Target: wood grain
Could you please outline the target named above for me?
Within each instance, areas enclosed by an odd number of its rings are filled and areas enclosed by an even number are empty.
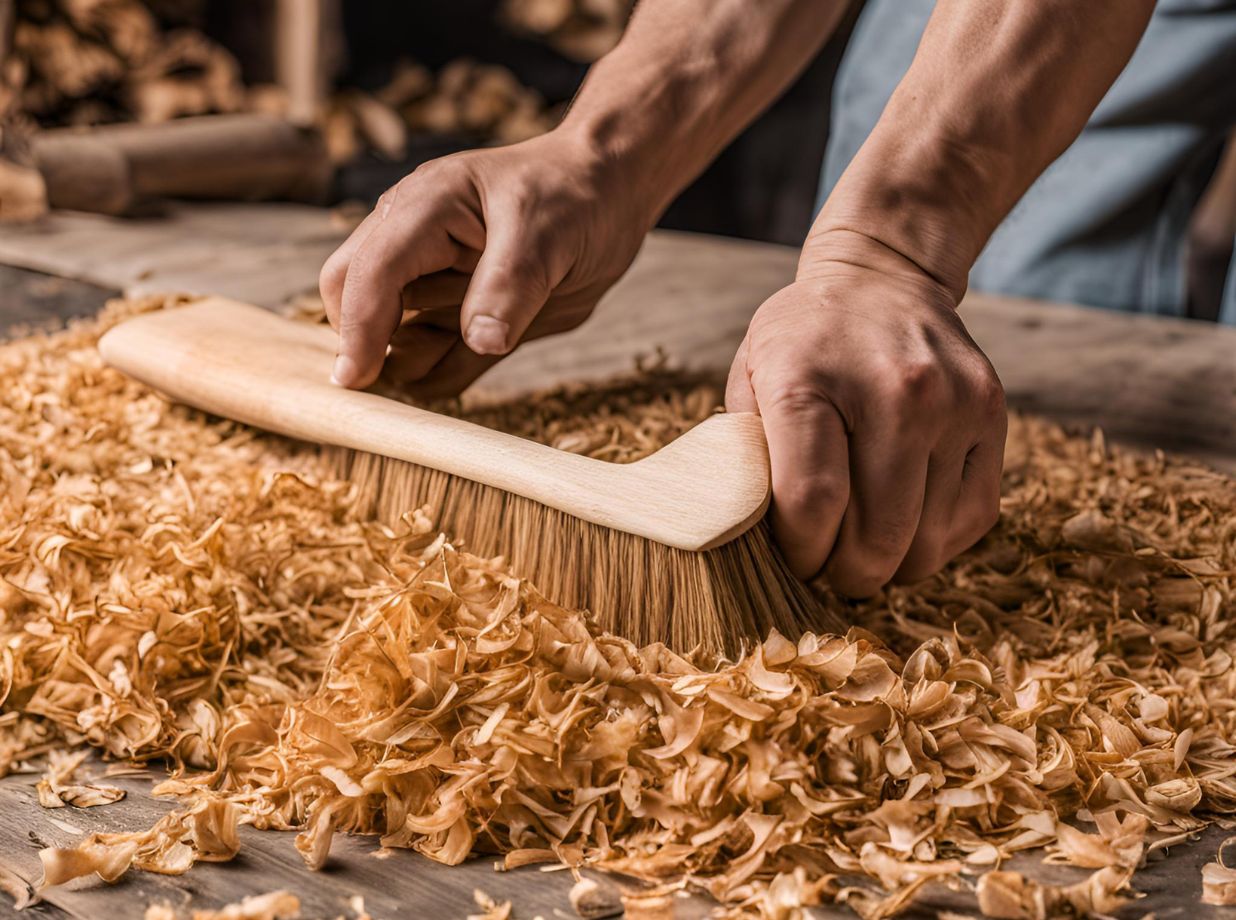
[[[167,903],[180,910],[218,908],[251,895],[284,888],[300,897],[305,920],[354,916],[347,907],[349,898],[360,894],[374,918],[426,917],[457,918],[477,912],[473,892],[479,889],[500,901],[511,900],[515,917],[556,917],[555,909],[573,917],[567,894],[575,881],[569,872],[530,867],[506,872],[495,871],[495,857],[478,857],[454,867],[445,867],[407,849],[383,853],[375,837],[336,835],[327,865],[320,872],[309,872],[293,845],[294,832],[259,831],[242,826],[240,855],[230,863],[201,863],[181,877],[132,871],[116,885],[106,886],[96,878],[51,889],[45,894],[47,905],[15,914],[20,919],[66,917],[96,920],[101,917],[140,918],[149,903]],[[32,776],[12,776],[0,781],[0,864],[33,884],[42,876],[37,850],[44,845],[69,846],[86,833],[146,830],[176,803],[149,795],[154,774],[108,780],[127,789],[128,797],[116,805],[87,809],[44,809],[39,806]],[[701,898],[685,899],[678,920],[704,917],[710,903]],[[7,897],[0,893],[0,917],[10,916]]]
[[[0,916],[26,920],[97,920],[101,917],[140,918],[149,903],[164,902],[179,908],[217,908],[246,896],[284,888],[300,897],[305,920],[352,915],[345,909],[350,896],[361,895],[373,917],[383,920],[414,916],[460,918],[474,911],[473,891],[479,889],[499,900],[511,900],[515,918],[575,916],[566,897],[574,881],[569,873],[529,867],[509,872],[495,872],[493,857],[477,857],[457,867],[443,867],[412,851],[397,850],[382,859],[376,838],[338,835],[333,843],[330,861],[321,872],[309,873],[293,846],[294,832],[265,832],[241,828],[242,854],[232,863],[199,865],[181,877],[134,872],[112,886],[89,880],[49,890],[44,903],[16,914],[0,894]],[[0,780],[0,865],[35,884],[42,873],[36,851],[43,845],[68,846],[81,837],[64,823],[85,833],[146,829],[175,803],[148,795],[154,774],[108,780],[127,789],[129,797],[114,805],[89,809],[42,809],[38,804],[34,777],[15,775]],[[1143,896],[1115,914],[1124,920],[1146,917],[1224,920],[1234,915],[1232,909],[1201,905],[1201,866],[1214,859],[1219,845],[1231,832],[1215,826],[1165,851],[1154,853],[1135,877],[1133,888]],[[927,887],[908,917],[935,917],[944,910],[978,917],[972,875],[954,888],[938,885]],[[1083,880],[1090,870],[1044,864],[1037,854],[1020,853],[1003,866],[1046,883],[1069,884]],[[706,898],[697,896],[677,900],[674,920],[702,920],[714,904]],[[844,907],[826,906],[809,912],[816,918],[853,918]]]

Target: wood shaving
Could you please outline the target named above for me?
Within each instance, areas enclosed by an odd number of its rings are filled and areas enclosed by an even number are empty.
[[[69,805],[82,808],[110,804],[124,799],[125,791],[118,787],[103,784],[71,782],[77,769],[90,754],[90,749],[82,749],[74,752],[54,751],[50,752],[50,762],[46,773],[36,786],[40,804],[46,808],[60,808]]]
[[[288,892],[280,890],[262,895],[247,897],[237,904],[231,904],[217,911],[207,910],[194,910],[192,920],[295,920],[301,916],[299,899]]]
[[[0,772],[57,749],[85,745],[122,760],[167,760],[176,771],[159,789],[183,804],[146,832],[92,835],[72,849],[44,850],[45,885],[92,873],[114,880],[130,867],[168,873],[237,852],[236,825],[299,830],[298,848],[311,868],[327,864],[334,833],[368,833],[452,865],[477,852],[505,853],[509,865],[553,859],[710,893],[739,916],[794,917],[811,905],[840,899],[865,916],[889,916],[961,875],[976,877],[981,906],[995,917],[1114,910],[1154,835],[1190,832],[1236,809],[1235,630],[1236,482],[1194,464],[1116,451],[1034,419],[1012,419],[1000,525],[938,576],[859,603],[834,602],[856,626],[846,635],[769,636],[738,661],[702,662],[600,633],[584,614],[558,607],[501,563],[460,552],[420,514],[388,528],[355,515],[349,485],[328,478],[313,451],[178,407],[101,365],[93,347],[100,331],[126,312],[163,306],[153,301],[113,306],[100,321],[0,347]],[[1101,868],[1079,885],[1053,889],[997,867],[1009,854],[1036,849],[1056,862]],[[1207,892],[1223,892],[1226,877],[1208,868]],[[515,428],[549,430],[514,413]],[[608,437],[585,450],[611,450]]]
[[[279,890],[259,895],[245,897],[239,902],[229,904],[219,909],[196,909],[186,916],[192,920],[298,920],[301,916],[300,900],[294,895],[284,890]],[[179,916],[173,908],[164,904],[151,904],[145,911],[144,920],[179,920]]]
[[[498,901],[479,888],[474,893],[474,902],[481,912],[467,915],[467,920],[512,920],[512,906],[510,901]]]
[[[1216,860],[1203,866],[1202,871],[1203,894],[1202,899],[1203,903],[1221,906],[1236,906],[1236,868],[1227,865],[1224,856],[1225,849],[1236,842],[1236,837],[1229,837],[1220,845]]]
[[[1087,917],[1095,915],[1108,915],[1124,905],[1129,899],[1122,894],[1132,872],[1110,867],[1100,869],[1083,881],[1067,886],[1044,884],[1012,871],[990,871],[979,879],[976,892],[980,909],[985,916],[1007,920],[1044,920],[1061,917]]]
[[[21,910],[38,902],[40,898],[25,880],[4,866],[0,866],[0,890],[9,896],[12,900],[13,910]]]
[[[576,914],[584,920],[597,920],[608,917],[621,916],[623,912],[621,893],[617,887],[607,881],[590,878],[580,878],[572,888],[568,897],[571,905]]]

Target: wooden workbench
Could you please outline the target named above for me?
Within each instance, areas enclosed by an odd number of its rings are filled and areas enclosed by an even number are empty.
[[[1236,330],[1195,323],[1124,315],[971,294],[962,308],[967,324],[1003,378],[1011,404],[1085,427],[1102,425],[1113,440],[1185,452],[1236,473]],[[110,290],[222,292],[275,309],[315,285],[317,267],[344,232],[327,212],[296,206],[192,207],[159,222],[123,223],[82,215],[57,215],[36,232],[0,228],[0,260],[91,282],[80,286],[0,266],[0,338],[9,322],[92,313]],[[287,834],[245,831],[241,856],[234,864],[198,866],[181,878],[136,873],[106,892],[99,883],[64,887],[21,916],[45,918],[139,917],[151,900],[206,907],[282,886],[300,895],[306,918],[345,916],[347,898],[360,893],[374,916],[386,920],[406,916],[462,917],[473,910],[473,889],[513,902],[516,918],[572,916],[566,898],[570,874],[529,869],[498,875],[487,858],[448,870],[406,851],[379,860],[372,839],[340,839],[326,872],[308,875]],[[563,337],[532,343],[491,373],[483,385],[490,394],[507,394],[561,381],[602,378],[630,368],[636,355],[660,344],[678,363],[723,371],[755,305],[794,276],[795,252],[781,247],[679,234],[654,234],[633,268],[584,327]],[[149,778],[123,779],[131,795],[122,803],[97,809],[48,811],[38,807],[31,775],[0,780],[0,865],[29,878],[38,878],[37,847],[71,842],[82,831],[146,828],[169,804],[149,797]],[[1215,829],[1150,865],[1135,881],[1148,896],[1125,911],[1128,917],[1231,917],[1234,911],[1199,906],[1201,864],[1210,860],[1225,832]],[[1020,856],[1012,866],[1044,880],[1076,880],[1084,871],[1041,866],[1035,857]],[[939,890],[924,909],[974,910],[970,894]],[[684,900],[678,918],[702,916],[707,904]],[[11,912],[0,895],[0,917]]]
[[[1187,453],[1236,473],[1236,329],[1195,322],[996,297],[975,292],[966,298],[961,315],[1004,381],[1010,405],[1084,427],[1101,426],[1113,441]],[[328,210],[298,205],[185,205],[163,219],[127,222],[86,214],[54,214],[39,228],[0,226],[0,264],[21,266],[130,293],[181,291],[222,294],[275,309],[315,287],[319,266],[346,234],[346,227]],[[661,345],[674,359],[699,368],[725,369],[758,303],[793,278],[797,253],[789,247],[660,231],[650,237],[631,271],[609,294],[588,324],[564,336],[529,344],[488,374],[480,386],[493,393],[514,393],[566,380],[597,379],[630,369],[635,356]],[[0,294],[0,321],[6,308]]]

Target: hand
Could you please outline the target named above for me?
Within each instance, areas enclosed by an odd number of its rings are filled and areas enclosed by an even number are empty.
[[[772,529],[788,564],[799,577],[810,578],[823,569],[831,586],[846,596],[869,597],[891,579],[914,581],[933,573],[989,530],[997,519],[1006,419],[1002,388],[990,363],[970,338],[955,311],[956,297],[913,263],[860,235],[843,232],[811,243],[797,281],[772,296],[757,311],[732,366],[725,400],[730,411],[758,411],[763,418],[772,464]]]
[[[384,194],[374,210],[326,262],[319,280],[328,318],[341,337],[333,377],[339,385],[361,389],[373,383],[386,362],[386,377],[425,399],[456,395],[522,341],[574,328],[590,315],[600,297],[627,270],[654,218],[640,209],[641,194],[624,184],[614,167],[584,144],[560,131],[504,148],[469,151],[426,163]]]

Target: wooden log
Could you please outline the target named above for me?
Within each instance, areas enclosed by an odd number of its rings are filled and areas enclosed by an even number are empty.
[[[47,185],[50,207],[117,215],[130,214],[162,198],[313,201],[322,198],[331,178],[331,168],[320,136],[315,131],[299,128],[286,120],[258,115],[224,115],[182,119],[158,125],[115,125],[84,131],[69,129],[45,131],[32,141],[32,156]]]

